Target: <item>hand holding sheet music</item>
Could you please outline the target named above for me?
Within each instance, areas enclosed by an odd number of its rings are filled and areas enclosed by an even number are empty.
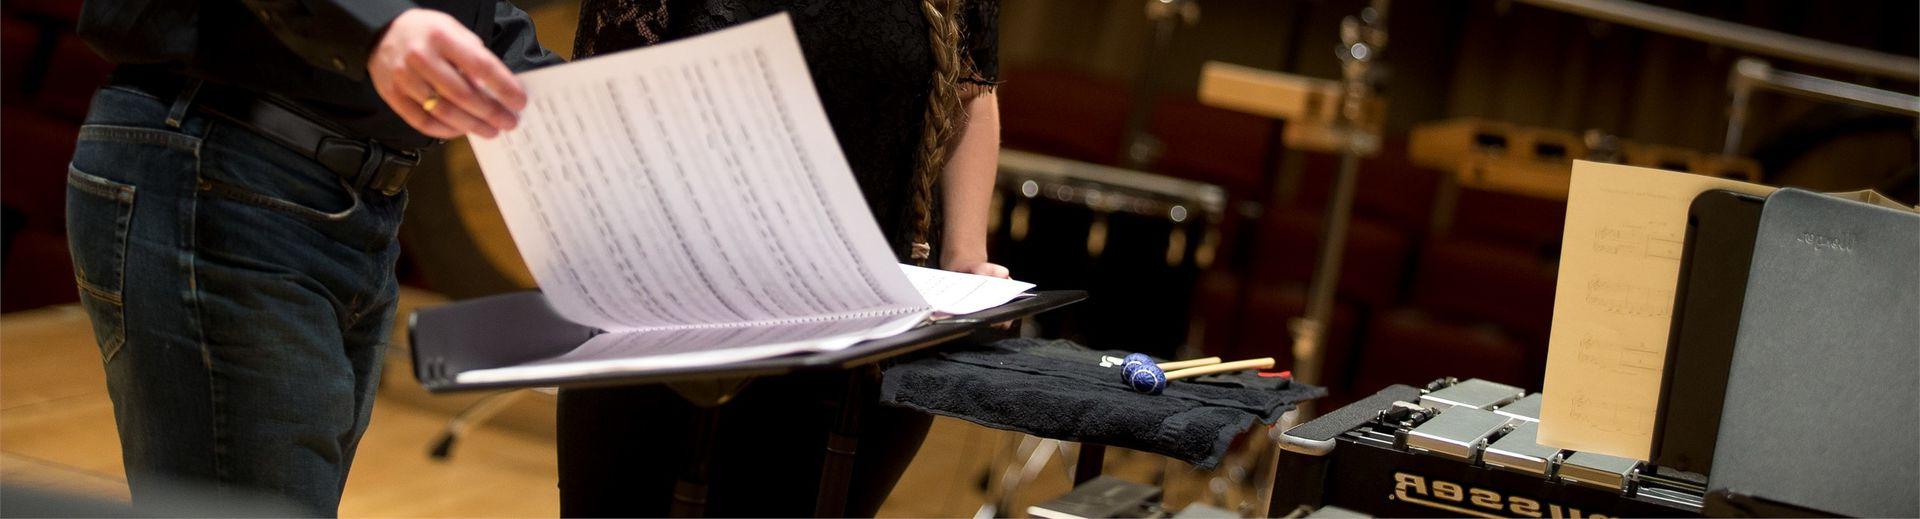
[[[843,348],[861,340],[905,332],[935,310],[964,313],[1002,304],[1032,285],[954,273],[914,274],[931,291],[925,296],[895,262],[835,140],[786,15],[777,15],[709,35],[520,74],[531,101],[518,128],[491,139],[476,138],[472,146],[509,228],[535,278],[557,311],[572,321],[609,331],[570,353],[532,365],[462,373],[460,380],[503,380],[540,375],[617,371],[728,362],[792,353]]]

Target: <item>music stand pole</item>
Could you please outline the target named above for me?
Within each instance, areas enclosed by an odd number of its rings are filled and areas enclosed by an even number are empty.
[[[1334,186],[1326,209],[1324,232],[1308,295],[1309,299],[1305,317],[1292,322],[1295,379],[1319,385],[1327,332],[1330,327],[1356,182],[1359,156],[1379,149],[1379,137],[1367,130],[1365,109],[1372,92],[1372,64],[1386,44],[1386,23],[1388,0],[1374,0],[1358,17],[1343,18],[1341,30],[1342,45],[1336,53],[1343,63],[1342,105],[1337,127],[1341,129],[1342,155]],[[1270,445],[1263,477],[1256,485],[1255,517],[1268,517],[1281,451],[1277,445]],[[1312,402],[1308,400],[1282,418],[1283,425],[1313,416]]]
[[[1343,130],[1341,162],[1327,208],[1318,258],[1310,284],[1306,315],[1292,323],[1295,378],[1305,383],[1319,384],[1325,343],[1330,328],[1347,229],[1350,221],[1359,157],[1378,148],[1378,136],[1367,130],[1365,109],[1371,96],[1372,84],[1372,63],[1386,44],[1387,0],[1375,0],[1357,17],[1349,17],[1342,21],[1342,45],[1336,53],[1343,62],[1343,81],[1342,104],[1338,126]],[[1311,416],[1310,403],[1303,403],[1303,417]]]
[[[879,385],[881,373],[877,365],[870,364],[849,370],[844,395],[840,403],[834,427],[829,433],[814,510],[815,517],[844,517],[847,499],[851,484],[855,458],[857,454],[864,402],[869,399]]]
[[[1292,351],[1294,358],[1294,377],[1304,383],[1319,384],[1324,360],[1323,356],[1330,323],[1347,231],[1351,218],[1351,208],[1357,173],[1358,156],[1350,150],[1342,154],[1337,175],[1326,213],[1319,253],[1309,290],[1309,299],[1305,316],[1291,323],[1294,336]],[[1303,401],[1302,406],[1311,405]]]
[[[710,480],[710,468],[720,421],[720,408],[743,390],[751,378],[724,378],[710,380],[670,383],[666,385],[696,407],[694,419],[687,425],[691,444],[689,457],[674,488],[669,517],[705,517]]]

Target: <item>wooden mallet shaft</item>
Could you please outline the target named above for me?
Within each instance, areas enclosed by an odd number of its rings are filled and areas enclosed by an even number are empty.
[[[1215,356],[1188,360],[1160,363],[1156,365],[1164,371],[1171,371],[1215,364],[1219,363],[1223,360],[1219,357]]]
[[[1251,369],[1265,369],[1273,367],[1276,361],[1271,357],[1260,358],[1195,367],[1170,371],[1165,374],[1165,380],[1169,381],[1211,374]]]

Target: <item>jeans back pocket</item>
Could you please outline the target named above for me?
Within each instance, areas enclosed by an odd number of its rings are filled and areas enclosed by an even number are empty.
[[[127,243],[136,192],[136,187],[83,172],[71,166],[68,173],[67,218],[69,247],[82,304],[90,316],[104,360],[111,361],[125,341],[124,308],[123,304]]]

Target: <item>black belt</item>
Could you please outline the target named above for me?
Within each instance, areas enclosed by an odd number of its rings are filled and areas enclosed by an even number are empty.
[[[174,104],[166,123],[177,127],[180,119],[189,108],[217,117],[275,141],[316,161],[335,173],[356,189],[372,189],[389,196],[399,194],[419,160],[420,151],[416,149],[396,149],[369,138],[357,137],[320,117],[304,114],[270,97],[240,89],[203,83],[199,80],[176,75],[130,74],[116,73],[109,83],[133,87]]]

